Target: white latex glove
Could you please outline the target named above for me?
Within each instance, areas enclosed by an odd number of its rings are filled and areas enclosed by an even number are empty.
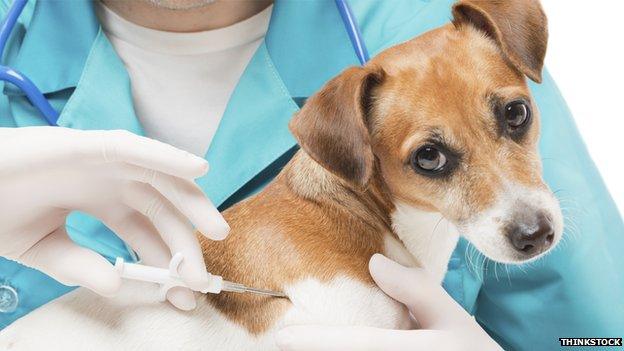
[[[503,349],[486,333],[470,315],[447,294],[441,286],[433,281],[423,269],[407,268],[398,264],[382,255],[376,254],[370,260],[369,269],[374,280],[386,294],[406,305],[418,322],[422,329],[412,330],[391,330],[369,327],[296,326],[286,327],[278,333],[277,342],[282,351],[344,351],[377,350],[381,351],[398,350],[414,351],[423,350],[477,350],[482,351]]]
[[[201,290],[208,282],[205,264],[192,224],[209,238],[217,240],[225,238],[229,230],[227,223],[193,180],[207,172],[208,164],[201,158],[163,143],[124,131],[85,131],[56,127],[28,127],[24,128],[0,128],[0,255],[42,271],[64,284],[84,286],[104,296],[112,296],[119,290],[121,281],[113,266],[97,253],[77,245],[68,238],[65,226],[66,216],[73,210],[83,211],[97,217],[134,249],[145,264],[166,267],[173,253],[182,252],[185,258],[180,267],[180,274],[185,283],[196,290]],[[195,307],[193,293],[187,289],[177,288],[169,291],[167,298],[177,307],[186,311]]]

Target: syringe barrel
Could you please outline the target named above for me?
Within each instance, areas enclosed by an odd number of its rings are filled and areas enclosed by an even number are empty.
[[[115,265],[119,272],[122,278],[151,282],[162,284],[169,283],[176,278],[171,277],[168,269],[164,268],[160,268],[125,262],[120,258],[118,258]]]

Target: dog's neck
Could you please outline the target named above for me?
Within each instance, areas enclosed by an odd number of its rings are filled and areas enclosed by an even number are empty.
[[[379,232],[394,235],[400,240],[411,255],[417,265],[424,268],[437,279],[441,281],[446,271],[449,259],[456,245],[459,236],[456,227],[437,212],[427,212],[399,201],[393,200],[379,176],[373,178],[366,189],[356,190],[325,169],[303,152],[299,151],[292,160],[283,174],[290,188],[304,198],[333,207],[342,209],[351,216],[355,216]]]
[[[394,232],[401,240],[407,249],[421,267],[425,268],[437,281],[442,281],[447,270],[448,262],[452,253],[456,246],[459,238],[459,234],[455,225],[442,216],[439,212],[428,212],[409,205],[398,200],[395,204],[395,209],[392,214],[392,224]]]
[[[391,231],[391,221],[390,214],[393,208],[393,204],[387,194],[377,185],[378,181],[372,179],[370,186],[362,190],[354,189],[320,165],[305,153],[303,151],[299,151],[280,176],[285,180],[290,188],[296,193],[303,198],[347,213],[351,216],[356,217],[362,222],[373,228],[378,232]]]

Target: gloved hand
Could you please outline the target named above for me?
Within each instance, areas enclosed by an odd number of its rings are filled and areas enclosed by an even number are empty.
[[[124,131],[86,131],[55,127],[27,127],[23,128],[0,128],[0,255],[40,270],[66,285],[80,285],[106,296],[114,295],[120,287],[121,281],[113,266],[97,253],[77,245],[68,238],[65,226],[66,216],[73,210],[83,211],[98,218],[134,249],[145,264],[166,267],[173,253],[182,252],[185,258],[180,267],[181,278],[193,289],[200,290],[208,284],[206,268],[192,224],[211,239],[219,240],[225,238],[229,230],[227,223],[193,180],[207,172],[208,164],[201,158],[163,143]],[[178,308],[188,310],[195,307],[194,295],[189,289],[177,288],[170,290],[167,297]]]
[[[498,344],[484,331],[472,317],[468,314],[444,291],[442,287],[431,279],[424,270],[416,268],[407,268],[398,264],[382,255],[376,254],[370,260],[369,269],[374,280],[386,294],[406,305],[422,329],[412,330],[391,330],[369,327],[294,326],[287,327],[278,332],[277,343],[283,351],[380,350],[378,351],[397,350],[482,350],[502,350]]]

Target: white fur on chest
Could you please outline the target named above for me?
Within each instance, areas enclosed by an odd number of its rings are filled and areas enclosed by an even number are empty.
[[[393,229],[402,242],[406,249],[416,261],[417,265],[426,269],[437,281],[441,283],[447,270],[448,262],[459,238],[459,234],[454,224],[445,219],[440,213],[423,211],[399,201],[395,203],[396,208],[392,215],[392,223]],[[388,240],[386,240],[386,248],[388,248]],[[395,247],[392,251],[397,252]],[[408,265],[400,261],[397,262]]]
[[[363,325],[387,328],[408,328],[410,323],[408,314],[404,307],[388,297],[378,289],[341,275],[328,282],[320,282],[314,279],[307,279],[285,288],[294,305],[267,332],[257,336],[248,333],[246,329],[226,318],[203,299],[198,299],[198,308],[191,312],[182,312],[157,302],[158,296],[154,286],[129,281],[115,299],[102,298],[85,289],[78,289],[32,312],[0,332],[0,350],[7,350],[132,350],[277,350],[274,340],[275,334],[283,326],[304,324],[343,325]]]
[[[315,279],[308,279],[294,285],[286,290],[294,306],[284,317],[281,322],[283,325],[304,324],[349,325],[360,325],[403,329],[409,327],[409,320],[407,310],[401,305],[384,294],[378,287],[366,285],[359,281],[345,276],[340,276],[327,283],[322,283]]]

